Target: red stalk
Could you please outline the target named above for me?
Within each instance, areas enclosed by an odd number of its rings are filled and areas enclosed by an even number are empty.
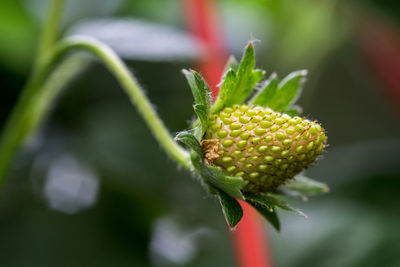
[[[400,30],[386,21],[382,19],[369,16],[364,19],[360,28],[356,34],[360,45],[373,72],[380,80],[384,86],[390,99],[392,100],[399,111],[400,95]]]
[[[212,0],[181,0],[184,8],[185,21],[189,31],[195,39],[203,45],[204,51],[204,55],[202,60],[196,63],[196,68],[204,77],[208,83],[212,92],[214,101],[219,91],[218,84],[220,81],[228,55],[228,50],[222,37],[218,21],[216,15],[216,10]]]
[[[232,232],[232,235],[234,243],[234,248],[237,254],[238,266],[245,267],[261,267],[272,266],[271,261],[272,263],[267,237],[267,229],[263,223],[263,221],[259,214],[247,202],[239,201],[244,211],[244,215],[236,230]]]
[[[205,56],[202,61],[196,63],[196,68],[202,73],[212,90],[213,99],[214,101],[219,91],[218,84],[221,79],[228,55],[228,50],[225,44],[219,25],[217,18],[216,7],[213,0],[182,0],[184,15],[189,32],[200,42],[205,46]],[[265,228],[257,213],[251,206],[244,202],[240,201],[244,212],[243,219],[232,233],[232,238],[235,255],[237,259],[237,266],[244,267],[268,267],[272,266],[267,237],[266,226]]]

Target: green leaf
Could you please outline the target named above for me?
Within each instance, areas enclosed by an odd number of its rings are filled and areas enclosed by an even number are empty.
[[[222,191],[221,190],[217,190],[217,192],[220,204],[226,221],[230,228],[231,227],[235,227],[240,221],[243,216],[243,211],[240,205],[237,200],[231,197]]]
[[[269,107],[276,111],[284,111],[289,108],[293,105],[299,96],[301,92],[301,88],[304,82],[305,82],[305,78],[307,74],[307,70],[297,71],[293,72],[283,79],[279,84],[278,89],[270,103]]]
[[[201,132],[196,136],[198,140],[202,140],[201,139],[203,136],[208,127],[208,114],[205,106],[201,104],[197,104],[193,106],[194,110],[198,117],[200,121],[201,125]]]
[[[238,61],[236,59],[232,54],[228,59],[228,60],[224,69],[225,70],[224,72],[225,74],[231,69],[235,71],[236,72],[237,72],[239,65]]]
[[[225,94],[217,101],[213,108],[213,112],[216,112],[226,106],[231,106],[235,104],[241,104],[248,96],[256,84],[261,79],[264,74],[264,71],[254,69],[255,65],[255,59],[253,43],[250,42],[247,47],[239,65],[237,70],[231,68],[226,74],[221,86],[221,93]]]
[[[190,148],[194,151],[202,158],[203,158],[203,153],[199,142],[193,134],[189,132],[185,131],[181,132],[179,132],[174,139],[181,142]]]
[[[292,207],[287,203],[280,200],[275,197],[272,197],[270,194],[266,195],[259,195],[250,194],[246,195],[246,201],[250,201],[259,205],[264,206],[265,209],[267,209],[272,212],[272,210],[276,207],[280,208],[281,209],[289,211],[294,212],[302,216],[307,218],[307,216],[301,211],[297,209]]]
[[[292,105],[292,106],[286,109],[285,112],[287,114],[293,117],[295,116],[299,116],[302,112],[302,108],[300,106],[296,105]]]
[[[237,81],[235,90],[233,92],[233,96],[227,101],[226,105],[229,106],[242,103],[248,96],[258,81],[260,81],[263,75],[264,75],[264,71],[260,70],[254,70],[255,64],[255,58],[254,47],[252,42],[250,42],[247,47],[240,63],[237,73]]]
[[[271,102],[273,99],[276,93],[278,88],[279,80],[276,73],[273,73],[269,78],[264,86],[249,102],[251,104],[263,106],[270,106]]]
[[[271,212],[273,212],[273,209],[275,205],[271,202],[267,200],[263,197],[258,195],[252,194],[247,194],[245,195],[246,201],[256,203],[263,206]]]
[[[215,113],[223,109],[228,98],[231,96],[236,85],[236,71],[232,69],[229,69],[225,75],[217,98],[212,108],[212,113]]]
[[[216,167],[204,164],[201,172],[203,178],[208,182],[217,188],[223,191],[232,197],[244,200],[244,196],[243,196],[241,191],[243,184],[243,179],[239,177],[235,177],[227,176],[223,171]]]
[[[275,209],[272,210],[272,211],[264,206],[265,205],[260,205],[259,203],[251,201],[246,201],[250,204],[266,219],[270,222],[273,227],[279,232],[280,230],[280,224],[278,216]]]
[[[269,196],[264,196],[265,201],[269,203],[271,206],[271,204],[279,208],[284,210],[293,212],[298,214],[306,218],[307,218],[307,215],[305,213],[298,209],[292,207],[287,203],[277,199],[277,198]]]
[[[223,191],[232,197],[244,200],[241,190],[243,186],[243,179],[239,177],[235,177],[227,176],[223,171],[216,167],[203,163],[203,155],[198,153],[202,150],[201,147],[197,140],[194,136],[185,132],[180,134],[182,134],[184,138],[183,140],[185,144],[192,148],[191,159],[193,165],[203,179],[207,185],[211,185],[216,188]],[[194,151],[198,143],[199,148],[196,150],[200,150],[199,152]]]
[[[208,121],[211,114],[211,106],[212,100],[210,90],[207,84],[203,78],[198,72],[191,70],[190,71],[186,70],[182,70],[191,88],[196,104],[194,105],[194,109],[200,121],[201,125],[201,131],[197,130],[197,126],[195,130],[196,137],[200,140],[208,127]]]
[[[321,182],[316,181],[301,174],[296,176],[291,180],[290,180],[284,185],[279,188],[283,188],[282,189],[297,193],[303,196],[308,196],[320,194],[329,192],[329,187],[325,184]]]
[[[207,111],[207,117],[209,113],[210,115],[211,107],[211,100],[212,102],[210,90],[207,84],[203,78],[198,72],[191,70],[189,71],[184,69],[182,71],[186,78],[191,88],[193,96],[195,100],[196,104],[199,104],[204,106],[206,111]]]

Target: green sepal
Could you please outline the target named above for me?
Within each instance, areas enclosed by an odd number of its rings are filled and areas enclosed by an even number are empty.
[[[202,159],[203,157],[203,153],[199,142],[195,136],[191,133],[187,131],[182,131],[184,132],[180,132],[176,135],[175,140],[181,142],[190,148],[195,152],[196,152],[198,156]]]
[[[211,114],[211,106],[212,100],[211,93],[209,87],[202,76],[198,72],[191,70],[186,70],[182,70],[182,71],[186,78],[190,86],[195,102],[194,109],[201,122],[201,128],[202,130],[200,136],[197,136],[199,140],[203,135],[208,127],[208,120]]]
[[[270,102],[268,106],[272,109],[276,111],[284,112],[289,109],[290,109],[292,105],[296,102],[301,93],[302,85],[304,84],[306,75],[307,75],[307,70],[296,71],[291,73],[282,80],[279,84],[278,89]]]
[[[203,77],[197,72],[193,70],[187,70],[183,69],[182,71],[186,78],[191,88],[193,96],[195,100],[196,104],[200,104],[205,106],[207,110],[210,110],[211,104],[211,93],[209,88]]]
[[[236,81],[236,71],[232,69],[229,69],[226,73],[223,79],[223,80],[218,96],[212,108],[212,113],[215,113],[219,111],[224,108],[225,104],[226,103],[228,98],[233,94],[233,90],[235,89]]]
[[[270,106],[273,99],[277,91],[279,83],[279,80],[276,73],[273,73],[265,83],[262,89],[255,95],[252,98],[249,102],[249,104],[251,104],[263,106]]]
[[[246,194],[246,201],[252,205],[279,231],[279,221],[276,214],[276,208],[279,208],[288,211],[294,212],[306,218],[308,217],[301,211],[297,209],[292,207],[288,204],[271,195],[272,194],[262,195],[250,194]]]
[[[293,178],[294,179],[289,180],[286,184],[279,187],[278,189],[291,196],[299,196],[304,198],[307,196],[309,196],[321,194],[329,192],[329,187],[324,183],[317,181],[316,181],[301,174],[297,175]]]
[[[267,221],[269,221],[272,226],[279,232],[280,230],[280,223],[279,218],[275,209],[273,207],[272,210],[263,204],[261,203],[250,200],[247,200],[247,202],[253,206]]]
[[[292,105],[292,106],[286,109],[285,112],[287,114],[291,116],[291,117],[298,116],[302,113],[302,108],[300,106],[296,105]]]
[[[206,107],[204,105],[200,104],[197,104],[193,106],[193,108],[196,114],[200,121],[201,127],[201,131],[195,131],[196,138],[200,141],[202,137],[206,131],[208,126],[208,118],[209,114]]]
[[[239,63],[236,58],[232,55],[228,57],[228,59],[224,69],[224,74],[226,74],[229,69],[231,69],[235,71],[235,73],[238,69],[239,65]]]
[[[203,179],[205,183],[213,186],[216,188],[221,190],[230,196],[236,198],[244,200],[244,197],[241,191],[243,184],[243,179],[239,177],[235,177],[227,176],[223,171],[218,168],[204,163],[202,157],[196,153],[191,153],[191,160],[194,167]]]
[[[203,164],[202,176],[210,183],[214,186],[228,194],[231,197],[244,200],[244,197],[241,191],[243,184],[243,178],[237,177],[227,176],[223,171],[216,167],[207,164]]]
[[[278,199],[278,198],[271,196],[271,194],[267,194],[269,195],[265,195],[261,198],[267,203],[269,203],[269,205],[274,205],[272,206],[277,207],[284,210],[296,213],[306,218],[307,218],[307,215],[299,209],[292,207],[287,203]]]
[[[234,227],[238,224],[243,216],[243,211],[240,205],[236,199],[230,196],[224,192],[218,189],[216,189],[216,190],[223,213],[226,221],[229,227],[233,228]]]
[[[273,212],[274,206],[275,206],[274,203],[267,200],[263,197],[255,194],[246,194],[245,197],[247,202],[251,202],[256,203],[263,206],[271,212]]]
[[[235,104],[241,104],[248,96],[253,89],[256,84],[260,81],[265,72],[262,70],[258,70],[254,69],[255,63],[254,47],[252,42],[249,42],[237,70],[231,67],[226,74],[223,81],[222,81],[220,93],[212,109],[214,113],[219,111],[224,107],[228,106],[232,106]]]

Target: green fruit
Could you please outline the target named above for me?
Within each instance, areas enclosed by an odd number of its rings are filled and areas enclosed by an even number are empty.
[[[275,112],[269,108],[258,106],[235,105],[231,108],[227,108],[211,117],[209,127],[201,144],[205,157],[206,163],[221,167],[229,176],[241,176],[244,180],[243,192],[257,193],[271,191],[309,166],[314,162],[324,149],[326,145],[326,136],[320,124],[298,117],[292,117],[288,115]]]

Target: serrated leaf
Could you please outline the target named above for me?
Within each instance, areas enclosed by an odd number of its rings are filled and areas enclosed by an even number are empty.
[[[305,81],[305,77],[307,74],[307,70],[297,71],[293,72],[283,79],[279,84],[278,89],[269,105],[273,110],[278,111],[284,111],[294,104],[301,92],[302,85]]]
[[[244,200],[244,197],[241,191],[243,184],[243,179],[239,177],[235,177],[227,176],[223,171],[216,167],[210,165],[204,164],[202,154],[197,153],[193,150],[191,154],[191,160],[194,167],[198,172],[203,179],[205,183],[225,192],[231,197],[240,199]],[[197,139],[193,136],[188,138],[189,142],[188,146],[194,144],[198,143]],[[186,134],[183,135],[186,136]]]
[[[204,164],[203,163],[201,175],[205,180],[217,188],[223,191],[232,197],[244,200],[244,197],[241,191],[243,184],[243,179],[239,177],[234,177],[228,176],[221,170],[216,167]]]
[[[250,201],[251,202],[256,203],[263,206],[271,212],[272,212],[275,205],[271,202],[267,200],[263,197],[258,195],[252,194],[246,194],[245,199],[246,197],[246,201]]]
[[[284,189],[291,191],[296,192],[301,195],[308,196],[320,194],[329,192],[329,187],[325,184],[321,182],[316,181],[303,175],[296,175],[292,180],[288,181],[285,185],[281,186]]]
[[[232,69],[229,69],[223,78],[223,81],[217,98],[212,108],[212,112],[215,113],[219,111],[224,107],[227,100],[232,94],[233,90],[235,89],[236,81],[236,71]]]
[[[193,96],[195,100],[196,104],[204,105],[206,112],[207,110],[207,114],[210,114],[211,108],[211,100],[212,102],[210,90],[207,84],[201,75],[197,72],[193,70],[189,70],[189,71],[184,69],[182,71],[186,78],[191,88]]]
[[[200,136],[196,136],[198,140],[202,140],[201,139],[203,136],[208,127],[208,115],[207,110],[205,106],[201,104],[197,104],[193,106],[194,110],[198,117],[200,121],[201,125],[201,131],[198,135]]]
[[[278,78],[276,73],[273,73],[269,78],[263,87],[249,102],[251,104],[263,106],[270,106],[270,104],[274,97],[277,91],[279,82]]]
[[[263,196],[264,199],[271,205],[271,204],[281,209],[288,211],[294,212],[306,218],[307,218],[307,215],[305,213],[298,209],[292,207],[287,203],[277,199],[277,198],[269,196]]]
[[[224,192],[220,190],[217,190],[217,192],[220,204],[226,221],[230,228],[231,227],[235,227],[240,221],[243,216],[243,211],[240,205],[237,200],[231,197]]]
[[[303,212],[297,209],[292,207],[287,203],[280,200],[275,197],[271,196],[271,194],[265,195],[261,195],[247,194],[246,197],[246,201],[250,201],[259,205],[263,206],[267,209],[271,211],[276,207],[277,207],[281,209],[289,211],[294,212],[302,216],[307,217]]]
[[[275,209],[272,210],[272,211],[264,206],[252,201],[248,201],[248,203],[250,203],[266,220],[270,222],[273,227],[279,232],[280,230],[280,224],[278,216]]]
[[[251,41],[247,47],[236,72],[236,76],[234,80],[230,81],[234,83],[229,87],[229,92],[228,97],[223,99],[223,103],[218,103],[218,107],[231,106],[235,104],[241,104],[248,96],[256,84],[261,79],[265,72],[261,70],[254,70],[255,64],[255,59],[253,43]],[[217,111],[220,109],[214,109],[213,107],[213,111]],[[224,85],[225,79],[222,85]]]
[[[201,158],[203,157],[203,153],[199,142],[195,136],[192,133],[186,131],[180,132],[179,132],[174,139],[181,142],[190,148],[198,154]]]

